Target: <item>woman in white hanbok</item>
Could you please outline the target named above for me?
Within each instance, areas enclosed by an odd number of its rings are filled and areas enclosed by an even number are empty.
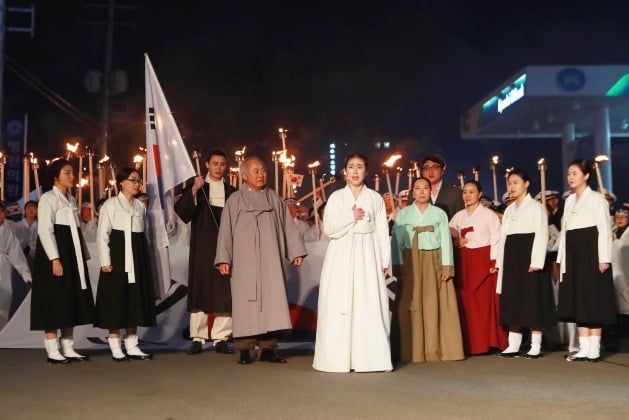
[[[385,274],[390,261],[390,244],[385,206],[381,195],[363,185],[367,170],[367,160],[363,155],[353,154],[347,158],[345,166],[347,186],[331,195],[326,205],[323,227],[330,240],[321,274],[318,304],[318,323],[313,366],[316,370],[328,372],[349,372],[388,371],[392,370],[389,339],[390,320],[387,287],[385,283]]]

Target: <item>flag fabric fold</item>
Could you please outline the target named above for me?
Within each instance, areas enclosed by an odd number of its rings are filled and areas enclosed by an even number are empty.
[[[186,148],[162,89],[149,58],[145,53],[146,148],[147,158],[147,174],[146,187],[149,205],[148,212],[148,220],[152,247],[156,254],[157,276],[164,292],[169,289],[171,280],[168,255],[169,237],[169,230],[175,229],[175,216],[171,191],[175,186],[194,176],[195,172]]]

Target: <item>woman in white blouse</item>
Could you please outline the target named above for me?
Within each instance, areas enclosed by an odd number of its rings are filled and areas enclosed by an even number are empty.
[[[492,271],[498,270],[497,292],[501,293],[500,310],[500,323],[509,327],[508,346],[503,352],[497,354],[501,357],[518,357],[522,339],[521,327],[525,327],[531,329],[531,346],[529,351],[521,356],[531,359],[541,358],[542,330],[557,323],[550,278],[548,272],[544,269],[548,239],[548,225],[546,209],[538,202],[532,198],[528,192],[530,182],[527,172],[515,168],[508,176],[508,187],[510,195],[514,200],[505,211],[502,221],[501,234],[496,266]]]
[[[71,164],[66,160],[57,160],[51,164],[48,172],[50,179],[54,185],[52,189],[41,196],[38,209],[38,237],[34,266],[31,308],[31,330],[45,330],[45,346],[49,363],[60,364],[76,361],[88,360],[88,357],[77,353],[73,347],[73,326],[93,323],[93,299],[86,262],[89,257],[82,236],[76,203],[71,193],[75,180]],[[61,330],[61,351],[60,353],[57,330]]]
[[[567,179],[572,191],[565,203],[557,262],[560,263],[561,277],[559,296],[559,316],[565,320],[577,323],[580,351],[566,357],[566,361],[577,361],[596,362],[600,360],[600,341],[603,326],[615,324],[616,310],[611,264],[612,242],[608,205],[603,195],[590,189],[588,183],[594,168],[590,162],[578,159],[569,165]]]
[[[134,197],[140,190],[142,182],[140,174],[136,169],[126,167],[121,169],[115,177],[119,187],[120,193],[106,201],[100,211],[97,234],[97,243],[101,269],[98,285],[94,326],[110,330],[108,340],[114,361],[151,359],[153,355],[142,352],[138,346],[137,326],[148,327],[156,324],[153,287],[147,241],[144,231],[146,209],[143,203]],[[126,329],[126,336],[124,340],[126,355],[121,348],[120,329]]]

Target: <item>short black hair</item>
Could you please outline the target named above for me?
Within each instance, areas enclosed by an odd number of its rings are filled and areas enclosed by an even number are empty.
[[[228,160],[227,154],[222,150],[218,149],[214,149],[209,152],[206,159],[206,163],[209,163],[212,157],[215,156],[221,156]]]
[[[368,170],[368,162],[367,157],[363,155],[358,153],[352,153],[345,158],[344,167],[346,170],[349,160],[350,160],[355,158],[360,159],[364,162],[366,173]]]
[[[574,166],[578,167],[581,172],[582,172],[584,176],[586,175],[590,175],[588,179],[586,181],[586,185],[589,185],[589,182],[592,177],[592,173],[594,169],[594,164],[592,161],[583,159],[576,159],[569,164],[568,167]]]
[[[432,154],[434,155],[429,155],[423,158],[423,159],[420,164],[420,168],[421,167],[428,161],[434,162],[438,164],[443,168],[446,166],[446,162],[442,156],[437,154]]]
[[[31,201],[27,201],[24,206],[24,210],[30,206],[33,206],[38,207],[38,201],[30,200]]]
[[[116,183],[120,186],[122,181],[128,179],[131,174],[135,172],[136,173],[141,177],[141,174],[139,170],[134,168],[128,167],[124,167],[120,169],[119,169],[117,173],[116,174]]]

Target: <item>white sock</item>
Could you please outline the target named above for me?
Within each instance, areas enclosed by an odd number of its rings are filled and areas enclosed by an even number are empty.
[[[44,339],[45,344],[45,348],[47,353],[48,358],[55,360],[65,360],[65,357],[60,353],[59,348],[59,343],[57,338],[52,339]]]
[[[508,347],[501,353],[510,353],[517,352],[519,351],[522,339],[522,333],[518,332],[514,332],[510,331],[508,335]]]
[[[148,356],[148,354],[142,352],[138,345],[138,336],[134,334],[135,335],[127,335],[124,340],[125,348],[128,355],[135,356]]]
[[[118,338],[108,338],[109,345],[112,353],[112,356],[117,359],[122,359],[126,357],[126,356],[122,350],[121,345],[121,340],[118,336]]]
[[[73,348],[73,338],[74,337],[71,336],[67,337],[62,337],[60,341],[61,343],[61,347],[63,355],[67,357],[81,358],[86,357],[76,352]]]
[[[600,346],[601,336],[595,336],[593,335],[589,337],[589,349],[587,355],[588,358],[593,359],[600,357]]]
[[[579,336],[579,345],[580,349],[577,353],[572,356],[575,357],[581,357],[579,358],[587,357],[589,353],[590,341],[590,336]]]
[[[531,347],[528,353],[526,354],[533,356],[539,355],[541,351],[542,334],[540,333],[532,333],[531,336]]]

